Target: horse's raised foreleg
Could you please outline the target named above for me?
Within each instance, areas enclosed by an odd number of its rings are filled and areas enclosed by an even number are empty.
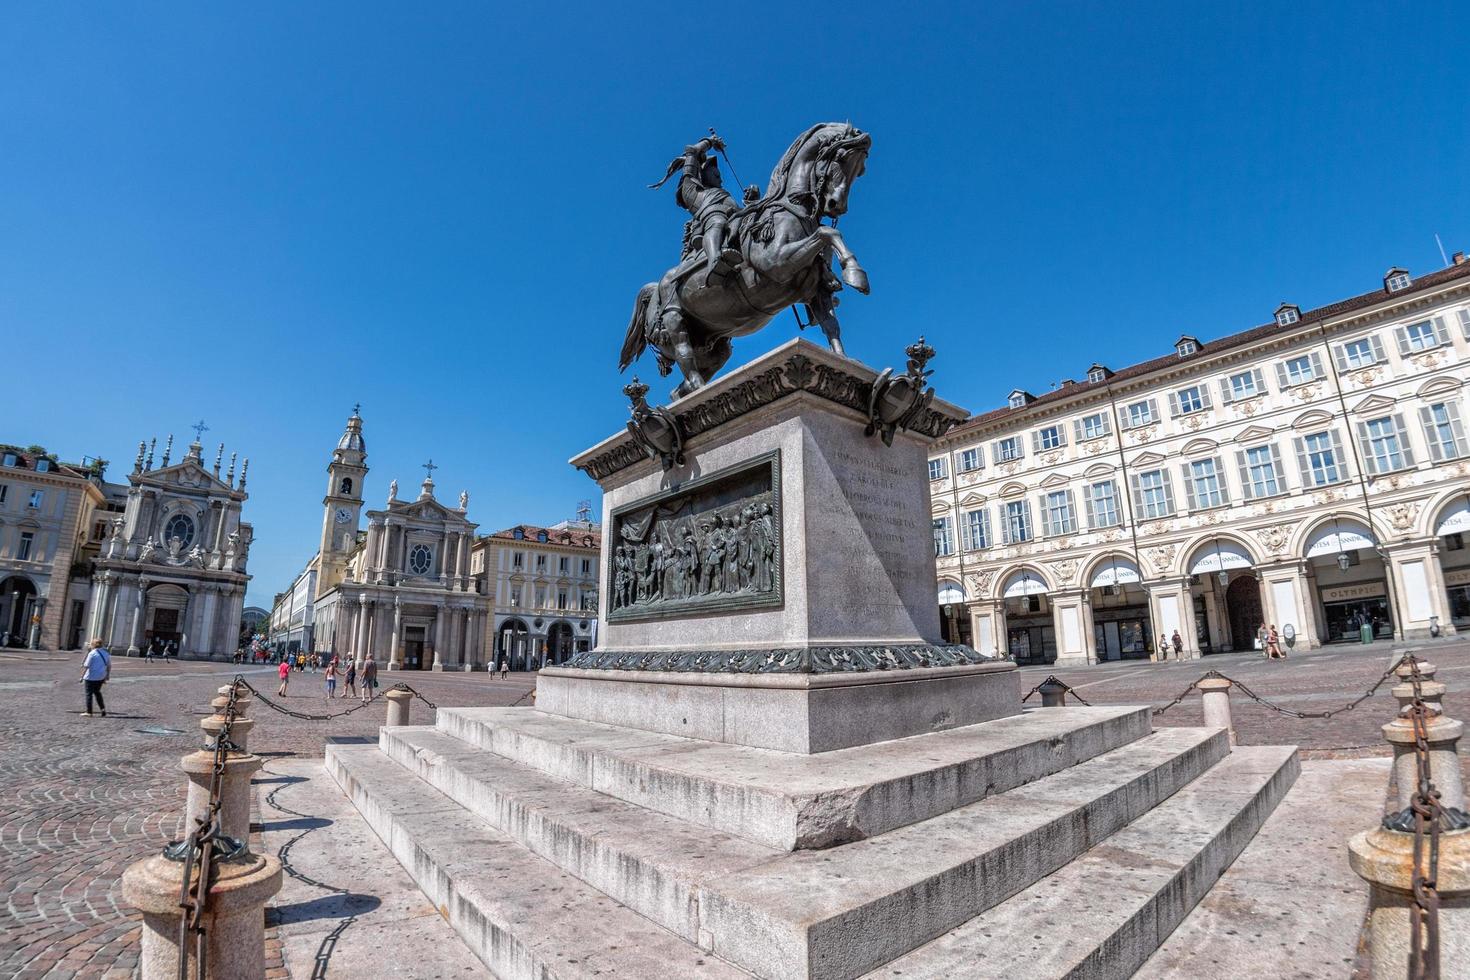
[[[672,356],[684,375],[684,381],[673,391],[673,397],[678,398],[703,386],[707,380],[689,336],[688,328],[682,315],[677,308],[669,308],[662,313],[661,332],[666,349],[671,348]]]
[[[868,280],[855,255],[848,247],[837,229],[825,225],[817,227],[809,236],[788,242],[773,249],[769,261],[769,273],[777,279],[788,279],[822,257],[823,253],[830,248],[837,256],[842,268],[842,280],[865,295],[869,290]]]

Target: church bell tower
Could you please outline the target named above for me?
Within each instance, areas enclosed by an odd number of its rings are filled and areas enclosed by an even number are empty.
[[[362,435],[362,420],[359,413],[360,406],[355,406],[327,468],[329,479],[326,495],[323,500],[324,518],[319,553],[319,562],[316,592],[318,597],[341,582],[345,576],[348,558],[355,546],[363,501],[362,492],[364,479],[367,473],[365,440]]]

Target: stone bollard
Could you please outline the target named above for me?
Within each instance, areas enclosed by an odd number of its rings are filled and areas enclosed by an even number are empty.
[[[230,741],[243,753],[248,751],[249,734],[255,723],[253,719],[237,716],[231,726]],[[200,720],[200,726],[211,743],[225,727],[224,705],[215,704],[217,713]]]
[[[216,861],[213,885],[209,888],[207,910],[203,920],[206,940],[207,976],[212,980],[260,980],[265,977],[264,905],[282,886],[282,872],[279,860],[247,851],[238,857]],[[139,970],[140,980],[174,980],[178,975],[179,960],[180,894],[185,864],[159,855],[134,863],[122,875],[123,900],[144,913]],[[186,975],[195,980],[200,976],[190,935],[190,969]]]
[[[264,765],[264,760],[257,756],[231,752],[225,758],[220,791],[221,808],[220,817],[222,834],[240,840],[249,840],[251,792],[251,781],[254,774]],[[187,799],[185,829],[190,834],[207,812],[215,754],[209,750],[201,750],[182,757],[180,767],[190,779]]]
[[[1208,727],[1224,728],[1227,732],[1229,742],[1232,746],[1238,742],[1232,719],[1229,692],[1233,682],[1224,678],[1207,678],[1198,682],[1197,686],[1202,694],[1204,725]]]
[[[396,689],[391,689],[384,694],[388,703],[386,724],[392,727],[410,725],[410,707],[413,696],[412,692]]]
[[[1413,901],[1415,834],[1380,826],[1355,836],[1349,844],[1349,864],[1370,885],[1372,976],[1377,980],[1407,976],[1411,960],[1411,918],[1418,914]],[[1441,978],[1470,980],[1470,830],[1441,830],[1435,883],[1439,901],[1439,958]],[[1441,702],[1445,686],[1432,681],[1433,665],[1419,664],[1421,697],[1428,709],[1427,732],[1431,777],[1444,809],[1464,811],[1464,793],[1456,749],[1464,725],[1444,716]],[[1414,695],[1413,683],[1403,683],[1392,689],[1401,704],[1398,715],[1382,729],[1395,751],[1394,776],[1398,790],[1395,814],[1403,814],[1413,801],[1419,785],[1411,709]],[[1406,681],[1413,672],[1401,666],[1397,674]],[[1422,848],[1427,863],[1427,840]]]

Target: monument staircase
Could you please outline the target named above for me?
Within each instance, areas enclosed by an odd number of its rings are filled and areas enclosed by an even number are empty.
[[[1291,747],[1231,747],[1221,728],[1152,728],[1148,707],[1075,707],[1032,709],[993,721],[819,753],[791,753],[603,724],[527,708],[443,708],[432,727],[384,727],[378,745],[328,745],[325,767],[461,937],[498,977],[723,978],[1125,977],[1138,968],[1190,911],[1250,840],[1296,778],[1299,760]]]

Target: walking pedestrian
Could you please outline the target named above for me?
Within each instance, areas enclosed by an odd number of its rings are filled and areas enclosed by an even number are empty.
[[[365,703],[373,699],[377,682],[377,668],[375,660],[369,658],[364,663],[361,681],[361,700]]]
[[[1255,645],[1255,649],[1261,651],[1264,657],[1269,658],[1269,651],[1267,648],[1267,642],[1269,631],[1266,623],[1262,622],[1259,626],[1256,632]]]
[[[110,654],[104,647],[103,642],[99,637],[89,641],[89,651],[84,661],[84,670],[80,680],[84,683],[85,695],[85,717],[93,717],[93,704],[94,698],[102,717],[107,717],[107,712],[101,689],[110,676]]]
[[[334,664],[328,663],[325,669],[324,675],[326,688],[326,696],[328,700],[334,699],[336,696],[337,672]]]
[[[1286,655],[1282,650],[1280,646],[1280,640],[1277,628],[1273,623],[1269,628],[1266,644],[1268,657],[1270,659],[1286,659]]]
[[[508,675],[509,669],[508,664],[508,660],[501,662],[500,676],[502,680],[508,679]]]
[[[278,690],[278,696],[286,697],[290,673],[290,665],[283,659],[278,667],[278,675],[280,679],[280,684]]]
[[[1178,630],[1174,630],[1170,641],[1173,648],[1175,659],[1181,659],[1184,646],[1182,638]]]
[[[344,696],[350,696],[355,697],[357,694],[356,681],[357,683],[357,669],[355,660],[348,660],[344,678]]]
[[[150,639],[144,648],[144,658],[146,663],[152,664],[154,659],[155,641]]]

